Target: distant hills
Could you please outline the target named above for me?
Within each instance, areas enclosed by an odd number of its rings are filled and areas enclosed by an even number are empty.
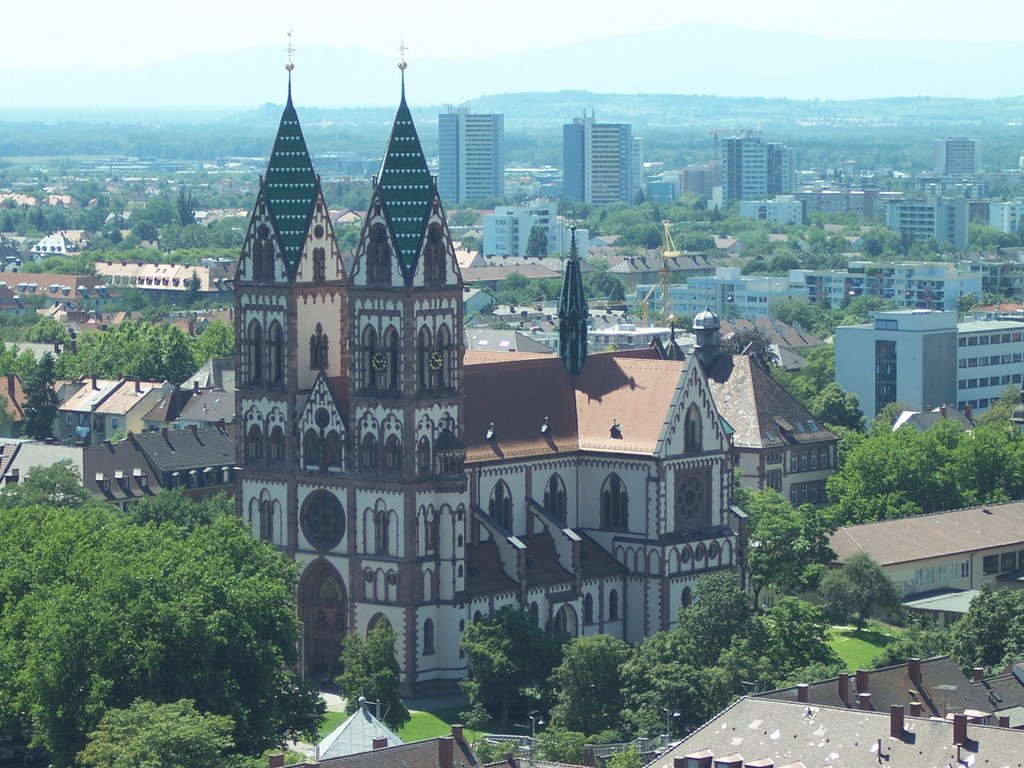
[[[544,107],[603,110],[600,98],[579,92],[626,94],[712,94],[722,97],[763,97],[762,109],[776,99],[811,99],[848,100],[925,96],[940,100],[931,105],[939,109],[945,96],[995,100],[1023,92],[1014,64],[1024,59],[1024,43],[1001,43],[827,40],[819,37],[694,24],[687,24],[658,32],[627,35],[479,60],[413,59],[406,76],[410,103],[422,106],[471,101],[478,109],[504,109],[510,94],[576,92],[579,99],[563,95],[560,103],[547,101]],[[188,109],[200,120],[206,111],[240,110],[285,99],[285,76],[278,47],[266,46],[247,50],[186,58],[176,62],[112,71],[89,68],[47,69],[44,65],[5,75],[0,117],[82,115],[97,109],[123,111],[129,116],[165,109]],[[305,107],[392,107],[398,99],[399,81],[393,58],[351,48],[309,46],[299,51],[293,85],[297,103]],[[1022,114],[1019,98],[1006,101],[1014,120]],[[837,110],[844,113],[856,105],[842,104]],[[828,101],[821,111],[833,110]]]

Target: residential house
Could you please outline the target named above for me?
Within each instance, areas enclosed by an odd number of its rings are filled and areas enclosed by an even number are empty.
[[[1009,766],[1018,764],[1024,751],[1024,731],[981,724],[978,718],[966,713],[953,713],[952,722],[908,715],[906,706],[894,705],[887,711],[840,708],[761,698],[743,697],[648,765],[652,768],[766,768],[802,768],[807,767],[857,768],[863,766],[905,766],[916,768],[947,766]]]
[[[63,401],[59,408],[57,436],[61,441],[82,442],[87,445],[97,445],[119,433],[143,431],[144,418],[158,401],[163,393],[171,389],[170,383],[144,382],[136,378],[123,377],[117,380],[107,380],[89,376],[77,383],[77,390]]]
[[[146,262],[96,262],[96,273],[108,281],[110,285],[121,289],[132,287],[146,292],[156,300],[175,302],[186,302],[194,296],[201,299],[226,301],[231,299],[236,262],[205,259],[198,265],[171,264],[154,264]],[[193,284],[198,278],[198,285]]]

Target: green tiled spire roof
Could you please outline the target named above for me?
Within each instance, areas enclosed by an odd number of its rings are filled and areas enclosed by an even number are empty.
[[[571,231],[571,242],[570,255],[566,263],[557,311],[559,323],[559,352],[566,370],[573,376],[578,375],[582,369],[588,352],[588,328],[589,310],[578,259],[574,226]]]
[[[424,230],[424,223],[435,195],[434,182],[429,170],[405,97],[403,76],[402,95],[378,178],[379,197],[391,223],[399,251],[399,259],[407,273],[414,271]]]
[[[309,217],[315,200],[316,176],[291,96],[291,85],[289,76],[288,100],[284,109],[264,180],[264,187],[270,211],[290,271],[298,263],[304,243]]]

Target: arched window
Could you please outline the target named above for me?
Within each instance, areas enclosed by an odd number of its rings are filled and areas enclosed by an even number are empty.
[[[681,606],[685,608],[690,606],[692,602],[692,593],[690,587],[686,586],[688,587],[684,587],[681,598]]]
[[[417,474],[421,477],[425,477],[432,474],[432,467],[430,441],[426,436],[422,436],[418,442],[417,447]]]
[[[270,325],[268,333],[269,371],[268,382],[273,385],[279,385],[283,378],[283,358],[284,354],[283,333],[280,323],[275,320]]]
[[[583,611],[584,615],[584,624],[594,624],[594,602],[592,594],[587,593],[584,598],[584,607]]]
[[[605,481],[601,494],[601,527],[607,529],[628,529],[628,496],[624,485],[616,473],[612,473]]]
[[[389,326],[384,333],[383,340],[384,352],[386,356],[387,371],[384,379],[382,383],[388,390],[395,391],[399,390],[399,339],[398,334],[393,326]]]
[[[314,282],[323,282],[326,277],[326,267],[325,260],[326,255],[324,247],[315,247],[313,250],[313,278]]]
[[[434,646],[434,627],[432,619],[426,619],[423,626],[423,655],[432,655],[435,653]]]
[[[282,461],[285,457],[284,433],[282,427],[276,426],[271,430],[270,439],[270,455],[272,460],[277,461]]]
[[[370,228],[369,239],[366,251],[366,278],[368,284],[391,284],[391,251],[386,228],[380,224],[375,224]]]
[[[436,388],[442,390],[453,387],[453,363],[454,355],[451,335],[446,325],[441,325],[437,333],[437,355],[432,355],[431,366],[434,370]]]
[[[424,250],[424,281],[429,284],[443,284],[445,280],[445,262],[446,250],[441,225],[434,223],[428,227],[427,240]]]
[[[619,619],[619,598],[616,590],[612,589],[609,594],[608,603],[608,617],[609,621],[614,621]]]
[[[325,443],[325,462],[327,466],[341,468],[343,459],[341,438],[336,431],[332,430],[327,433]]]
[[[554,518],[564,525],[567,519],[567,510],[566,493],[564,484],[558,475],[554,474],[549,480],[545,487],[544,498],[544,509]]]
[[[249,383],[258,385],[262,383],[263,369],[263,334],[262,327],[257,320],[253,320],[248,327],[247,336],[248,358],[248,374],[247,379]]]
[[[364,376],[363,384],[366,389],[375,389],[382,378],[386,364],[386,357],[377,349],[377,336],[375,331],[372,327],[368,326],[363,330],[362,339]]]
[[[375,538],[374,542],[376,554],[388,554],[390,541],[390,518],[387,509],[379,509],[374,512],[374,530]]]
[[[437,513],[427,515],[424,525],[425,541],[424,545],[426,553],[436,553],[439,541],[439,519]]]
[[[323,331],[322,325],[317,323],[314,334],[310,338],[309,342],[310,360],[310,369],[323,369],[328,367],[328,340],[326,335]]]
[[[686,413],[684,423],[684,450],[688,453],[697,453],[702,451],[703,444],[702,429],[702,421],[697,404],[691,404]]]
[[[265,499],[260,502],[260,539],[264,541],[273,541],[273,512],[272,503],[269,499]]]
[[[530,603],[529,609],[529,613],[533,621],[539,625],[539,608],[538,603],[534,601]]]
[[[385,442],[384,458],[385,462],[385,471],[389,473],[396,473],[401,471],[402,467],[402,448],[401,443],[396,435],[390,435]]]
[[[363,438],[360,447],[360,462],[361,468],[365,471],[375,470],[378,465],[378,445],[376,437],[371,434],[366,434]]]
[[[303,451],[304,461],[307,468],[314,468],[318,469],[323,467],[323,444],[321,438],[315,429],[310,428],[306,430],[303,436]]]
[[[258,281],[267,280],[273,280],[274,276],[273,247],[270,237],[270,229],[265,225],[260,225],[257,229],[255,241],[253,241],[251,257],[253,270],[252,275],[253,279]]]
[[[495,486],[491,494],[488,507],[488,511],[490,515],[496,522],[507,530],[511,531],[513,522],[512,500],[510,492],[507,485],[500,480]]]
[[[257,425],[251,425],[247,433],[245,444],[245,454],[248,462],[254,463],[262,459],[263,453],[263,436],[261,428]]]
[[[430,383],[431,333],[425,325],[420,330],[417,337],[417,373],[418,387],[420,391],[428,390]]]

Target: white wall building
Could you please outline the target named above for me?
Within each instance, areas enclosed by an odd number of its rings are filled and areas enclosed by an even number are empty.
[[[1024,199],[1018,197],[1017,199],[1005,202],[993,202],[989,204],[989,225],[1007,233],[1015,233],[1019,231],[1021,219],[1024,218]]]
[[[768,317],[777,303],[788,299],[807,300],[808,290],[802,281],[794,282],[785,277],[757,276],[743,276],[739,268],[717,267],[713,276],[690,276],[685,284],[675,284],[668,286],[667,306],[671,306],[674,313],[682,315],[695,315],[707,307],[719,316],[736,315],[747,318]],[[639,285],[636,294],[638,302],[651,290],[652,285]],[[655,288],[656,295],[661,296],[661,288]]]
[[[847,270],[790,270],[790,281],[806,283],[810,303],[825,303],[833,307],[841,306],[844,302],[863,296],[871,296],[891,302],[898,308],[944,310],[955,310],[960,296],[973,293],[980,301],[982,294],[982,275],[946,262],[880,262],[850,261]]]
[[[504,189],[504,135],[502,114],[472,114],[468,107],[449,107],[448,112],[438,115],[439,155],[438,184],[443,202],[450,206],[469,200],[478,200],[489,197],[502,197]]]
[[[870,419],[888,402],[907,402],[912,410],[922,410],[956,403],[960,410],[984,411],[1011,383],[1020,386],[1024,372],[1023,345],[1024,323],[1008,321],[989,321],[958,324],[954,311],[896,310],[873,313],[873,323],[838,327],[836,333],[836,381],[844,390],[857,396],[862,410]]]
[[[805,203],[791,195],[778,195],[772,200],[761,200],[741,201],[739,207],[739,216],[747,218],[751,218],[784,225],[800,225],[806,223],[806,210]]]
[[[569,223],[562,217],[558,216],[556,203],[539,202],[526,206],[499,206],[490,214],[483,216],[483,253],[487,256],[523,257],[527,255],[527,247],[531,230],[536,226],[544,230],[547,237],[547,255],[569,254],[571,236]],[[586,258],[589,246],[588,230],[579,228],[576,232],[577,254],[582,258]]]

